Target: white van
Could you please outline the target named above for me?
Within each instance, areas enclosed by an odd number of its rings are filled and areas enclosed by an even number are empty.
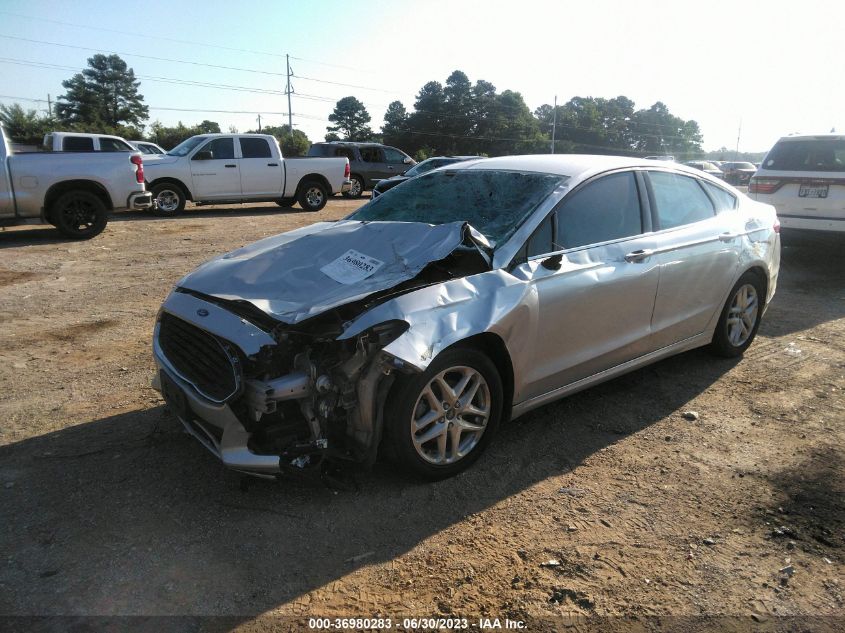
[[[808,230],[845,232],[845,135],[833,134],[795,135],[781,138],[769,152],[749,184],[748,196],[756,200],[773,205],[776,209],[783,229],[803,229]]]

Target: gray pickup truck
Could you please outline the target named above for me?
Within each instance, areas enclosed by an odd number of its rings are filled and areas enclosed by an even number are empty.
[[[109,211],[129,209],[142,210],[153,206],[152,195],[145,190],[143,165],[140,152],[42,152],[14,154],[4,130],[0,126],[0,226],[24,224],[52,224],[66,237],[74,239],[87,239],[98,235],[106,227]]]

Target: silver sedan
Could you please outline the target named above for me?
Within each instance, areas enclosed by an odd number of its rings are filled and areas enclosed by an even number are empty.
[[[158,371],[153,381],[189,432],[232,469],[263,476],[349,463],[370,464],[382,453],[415,475],[436,479],[456,474],[478,458],[502,422],[567,395],[679,352],[705,345],[721,356],[740,356],[752,342],[776,287],[780,253],[779,225],[773,208],[753,201],[720,180],[681,165],[617,157],[558,155],[505,157],[467,162],[438,169],[384,193],[342,221],[320,223],[261,241],[214,259],[182,279],[163,305],[156,324],[153,347]]]

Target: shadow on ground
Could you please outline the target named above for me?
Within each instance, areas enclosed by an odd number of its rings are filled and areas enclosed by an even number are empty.
[[[256,480],[244,491],[237,475],[223,470],[217,460],[179,430],[179,425],[163,407],[111,416],[0,448],[3,507],[16,509],[2,521],[2,549],[8,556],[1,573],[0,614],[222,614],[250,618],[340,578],[360,566],[393,559],[438,532],[549,477],[571,471],[593,453],[668,416],[703,391],[735,364],[694,350],[541,409],[503,427],[485,456],[469,471],[453,479],[432,484],[411,483],[384,465],[359,476],[357,492],[333,492],[316,481],[267,482]]]

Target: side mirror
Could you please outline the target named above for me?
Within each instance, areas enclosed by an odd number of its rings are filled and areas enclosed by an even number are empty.
[[[542,260],[541,265],[545,268],[549,270],[560,270],[562,263],[562,254],[557,254]]]
[[[413,164],[413,160],[409,157],[406,157],[403,161],[404,164],[409,165]]]
[[[213,159],[213,155],[211,151],[205,150],[196,153],[191,160],[209,160]]]

